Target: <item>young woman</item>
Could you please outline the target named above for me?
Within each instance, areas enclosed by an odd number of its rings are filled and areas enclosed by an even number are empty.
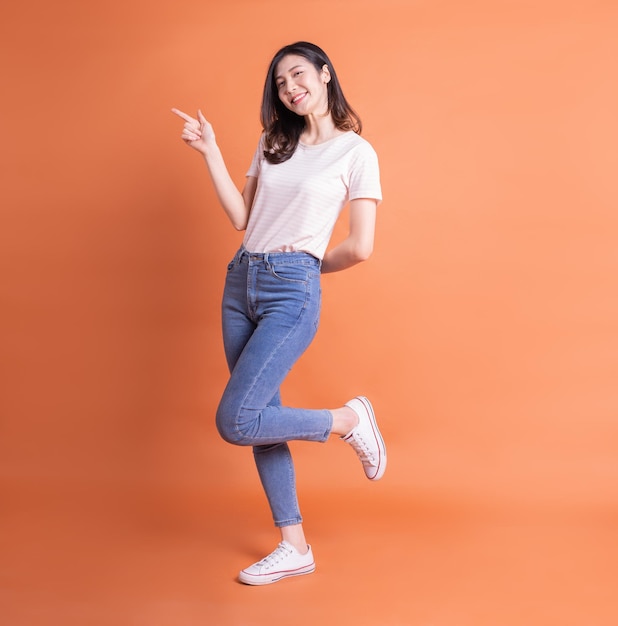
[[[386,450],[369,399],[360,396],[335,409],[315,410],[282,406],[279,389],[290,369],[310,344],[318,327],[320,307],[320,273],[342,270],[367,259],[372,252],[377,203],[381,200],[378,160],[370,144],[360,137],[361,121],[344,97],[332,63],[320,48],[304,41],[281,48],[272,59],[265,81],[261,111],[263,131],[241,193],[229,175],[211,125],[198,110],[197,119],[173,108],[185,122],[181,139],[203,155],[221,204],[235,229],[246,230],[242,246],[228,266],[222,306],[224,348],[231,375],[217,411],[216,422],[222,438],[235,445],[252,446],[257,468],[282,540],[269,556],[239,572],[240,582],[256,585],[272,583],[286,577],[311,573],[316,568],[311,548],[306,542],[296,494],[294,468],[287,441],[295,440],[322,442],[337,434],[357,452],[369,480],[378,480],[386,467]],[[337,217],[348,202],[350,206],[349,234],[340,244],[326,251]]]

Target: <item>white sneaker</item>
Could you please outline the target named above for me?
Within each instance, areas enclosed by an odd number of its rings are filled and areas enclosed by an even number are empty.
[[[315,569],[315,563],[310,545],[307,553],[303,555],[298,552],[295,547],[283,540],[274,551],[263,559],[240,572],[239,579],[243,583],[251,585],[263,585],[273,583],[287,577],[312,573]]]
[[[346,435],[340,438],[352,446],[361,460],[366,476],[371,480],[377,480],[381,478],[385,471],[387,459],[385,445],[377,424],[372,406],[368,399],[363,396],[358,396],[345,404],[352,409],[359,415],[359,422],[355,428]]]

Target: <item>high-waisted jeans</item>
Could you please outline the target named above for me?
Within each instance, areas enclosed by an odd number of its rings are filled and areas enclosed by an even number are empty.
[[[287,442],[293,440],[326,442],[332,428],[332,414],[327,410],[310,410],[282,406],[279,389],[288,372],[310,344],[317,330],[321,304],[320,275],[320,260],[306,253],[300,252],[278,253],[249,253],[242,247],[228,266],[222,306],[224,348],[230,372],[230,378],[218,407],[216,418],[217,427],[224,440],[237,445],[252,446],[259,476],[267,496],[276,527],[302,523],[297,497],[294,466]]]

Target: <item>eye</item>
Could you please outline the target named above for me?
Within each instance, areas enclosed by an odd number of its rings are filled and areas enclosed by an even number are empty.
[[[295,77],[303,73],[302,70],[299,70],[294,73],[294,77]]]

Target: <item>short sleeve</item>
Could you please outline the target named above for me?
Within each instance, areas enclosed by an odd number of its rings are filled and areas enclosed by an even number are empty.
[[[264,139],[262,135],[259,141],[256,149],[250,166],[248,172],[247,170],[246,176],[259,177],[262,162],[264,159],[263,150],[264,152]]]
[[[349,199],[352,200],[360,198],[370,198],[381,201],[382,197],[378,157],[374,149],[369,143],[365,141],[356,148],[355,154],[350,163],[349,182]]]

